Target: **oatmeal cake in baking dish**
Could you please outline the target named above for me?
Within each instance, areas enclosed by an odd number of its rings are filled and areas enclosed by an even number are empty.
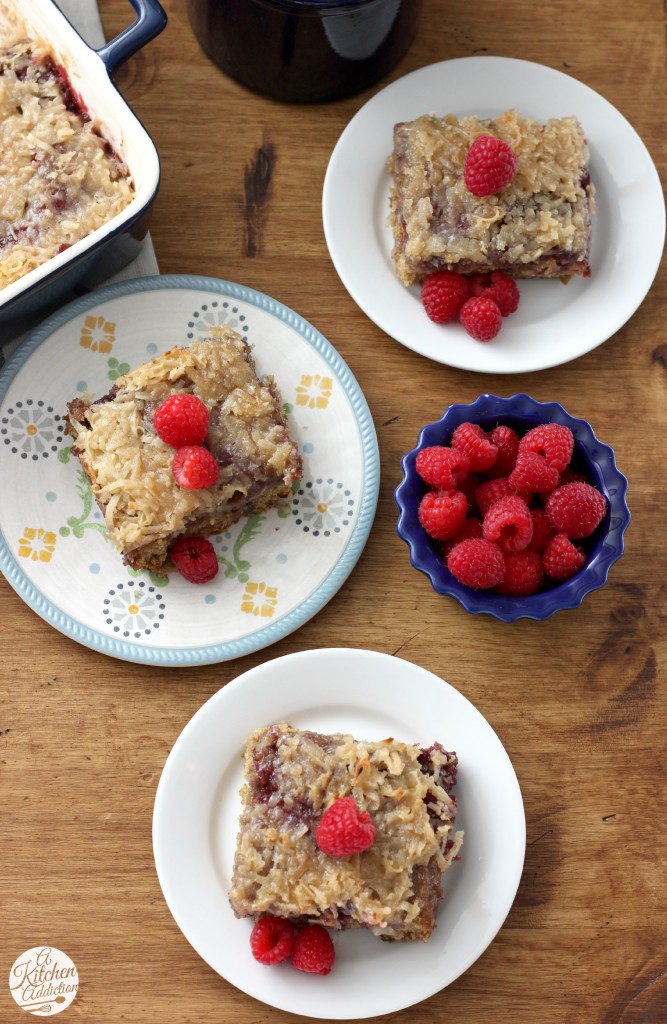
[[[455,830],[456,802],[451,792],[456,783],[457,757],[437,744],[424,749],[391,739],[368,743],[343,734],[326,735],[297,729],[282,723],[256,730],[246,743],[243,801],[230,896],[231,906],[238,917],[269,914],[299,922],[314,922],[336,929],[363,927],[388,940],[427,940],[435,927],[437,906],[443,894],[442,876],[458,855],[464,833]],[[348,857],[332,857],[321,851],[313,835],[323,814],[338,798],[353,797],[360,809],[369,813],[376,833],[371,847]]]
[[[183,348],[176,347],[118,379],[107,395],[91,403],[77,398],[68,404],[67,431],[74,439],[73,449],[89,479],[94,497],[103,512],[107,528],[125,562],[136,569],[169,570],[169,550],[176,539],[188,535],[206,536],[224,531],[243,516],[268,509],[289,499],[293,482],[300,477],[302,465],[298,451],[287,430],[276,383],[271,375],[258,378],[247,341],[225,326],[212,329],[210,337]],[[159,437],[153,422],[155,411],[167,397],[181,393],[194,395],[204,403],[208,412],[208,426],[204,445],[217,464],[217,479],[210,486],[188,489],[177,484],[172,467],[176,450]]]
[[[575,275],[588,276],[595,191],[589,175],[589,148],[581,126],[574,116],[551,119],[543,125],[512,110],[495,119],[427,115],[394,126],[394,147],[387,164],[393,179],[390,196],[390,222],[394,238],[392,256],[398,278],[407,286],[419,281],[427,274],[444,268],[467,274],[500,270],[515,278],[570,278]],[[496,194],[479,198],[468,191],[463,174],[467,154],[473,141],[481,135],[496,137],[509,145],[516,156],[516,171],[510,183]]]
[[[0,290],[79,241],[120,213],[135,197],[134,187],[128,168],[69,83],[68,75],[46,43],[25,37],[20,26],[10,26],[0,4],[0,212]]]

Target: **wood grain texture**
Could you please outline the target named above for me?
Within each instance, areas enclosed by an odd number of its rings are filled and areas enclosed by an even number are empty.
[[[396,343],[371,323],[349,297],[330,262],[321,227],[321,189],[328,158],[344,126],[376,88],[344,101],[313,107],[283,105],[252,95],[222,75],[201,52],[190,30],[184,0],[164,0],[170,20],[165,32],[120,70],[116,82],[159,146],[163,175],[151,229],[162,273],[208,274],[248,285],[281,300],[317,326],[347,361],[367,397],[377,430],[382,463],[378,514],[367,546],[345,585],[316,617],[270,650],[215,666],[177,670],[125,664],[79,646],[44,623],[0,578],[0,771],[2,808],[0,965],[5,978],[16,955],[42,941],[66,951],[79,968],[82,988],[63,1021],[195,1024],[205,1020],[297,1024],[302,1018],[270,1009],[243,995],[212,972],[183,939],[163,899],[152,863],[151,818],[156,786],[166,757],[182,728],[204,701],[234,676],[269,658],[314,647],[368,647],[424,666],[463,692],[492,723],[512,758],[523,790],[528,828],[526,864],[516,901],[499,935],[482,957],[455,983],[423,1004],[385,1018],[395,1023],[461,1020],[469,1024],[656,1024],[667,1020],[667,920],[663,911],[667,854],[665,763],[667,560],[664,538],[665,476],[661,444],[667,433],[667,278],[662,267],[646,300],[627,324],[603,346],[570,364],[539,373],[500,378],[437,366]],[[405,546],[396,536],[393,491],[400,477],[400,456],[414,445],[421,424],[437,418],[451,401],[468,402],[486,390],[505,395],[522,390],[541,400],[556,400],[593,423],[600,438],[615,447],[619,466],[629,477],[632,521],[625,552],[605,587],[588,597],[581,608],[540,623],[522,621],[510,626],[465,612],[410,569]],[[663,179],[667,166],[664,5],[658,0],[554,0],[549,4],[428,0],[414,45],[390,79],[437,60],[482,53],[526,58],[563,70],[600,92],[630,120],[650,150]],[[99,0],[107,37],[117,34],[132,16],[127,0]],[[0,1020],[19,1017],[0,975]],[[456,97],[425,97],[425,108],[456,104]]]

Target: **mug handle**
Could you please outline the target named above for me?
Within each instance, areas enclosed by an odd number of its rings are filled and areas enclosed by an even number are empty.
[[[106,67],[110,76],[123,63],[137,51],[154,38],[163,30],[167,22],[167,16],[158,0],[129,0],[137,13],[135,21],[112,40],[96,51]]]

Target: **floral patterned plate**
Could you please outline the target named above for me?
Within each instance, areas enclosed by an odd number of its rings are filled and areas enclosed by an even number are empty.
[[[348,367],[328,341],[296,313],[263,294],[230,282],[208,278],[165,276],[123,282],[92,293],[54,314],[24,343],[0,375],[0,457],[2,461],[3,499],[0,509],[0,569],[29,606],[59,630],[87,646],[128,661],[179,666],[219,662],[261,649],[297,629],[327,603],[351,572],[363,548],[375,514],[379,482],[377,439],[368,406]],[[63,427],[67,402],[85,392],[100,398],[119,376],[174,345],[188,344],[222,322],[242,333],[252,347],[259,374],[273,373],[281,390],[288,426],[304,458],[304,476],[288,507],[249,517],[213,540],[222,569],[211,583],[195,587],[176,574],[162,577],[126,568],[115,550]]]

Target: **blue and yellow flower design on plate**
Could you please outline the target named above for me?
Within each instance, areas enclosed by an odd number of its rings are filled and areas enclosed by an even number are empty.
[[[370,412],[356,381],[337,351],[312,325],[272,298],[237,284],[210,278],[160,277],[115,284],[76,301],[54,315],[34,332],[0,374],[0,450],[3,460],[3,489],[7,497],[0,508],[0,568],[25,602],[59,630],[79,642],[116,657],[139,662],[183,666],[222,661],[261,649],[293,631],[322,609],[352,571],[366,541],[375,514],[379,482],[377,442]],[[249,517],[213,540],[220,566],[217,578],[198,587],[173,574],[162,576],[126,569],[115,551],[65,431],[67,402],[81,394],[102,397],[121,374],[176,344],[187,344],[224,322],[248,339],[260,374],[274,374],[282,396],[285,415],[304,459],[304,475],[285,507]]]

